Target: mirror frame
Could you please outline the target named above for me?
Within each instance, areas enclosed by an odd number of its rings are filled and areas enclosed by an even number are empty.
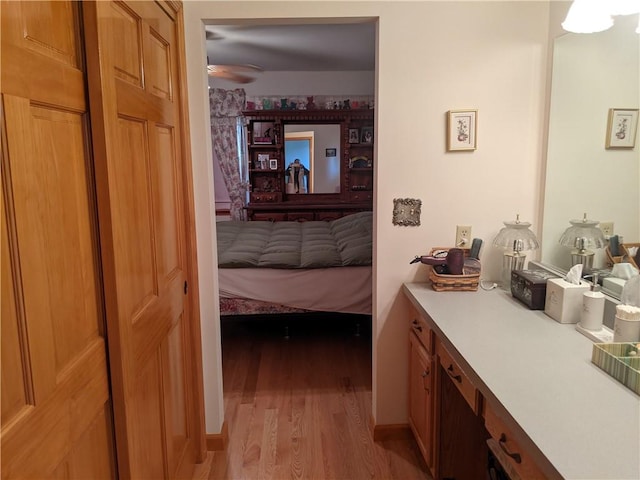
[[[337,127],[337,137],[334,147],[338,147],[340,154],[337,159],[339,169],[337,178],[339,190],[338,192],[321,192],[309,191],[308,193],[296,194],[286,194],[286,197],[294,197],[298,196],[303,197],[310,196],[314,197],[320,195],[324,198],[331,198],[327,196],[335,195],[340,198],[345,186],[343,170],[344,166],[342,161],[345,126],[344,121],[340,122],[336,121],[325,121],[321,122],[317,121],[285,121],[282,122],[283,141],[283,164],[286,171],[287,165],[287,151],[286,147],[287,133],[294,134],[300,132],[287,132],[287,126],[293,125],[297,126],[301,125],[303,126],[307,125],[311,127],[322,126],[333,126]],[[311,172],[309,190],[314,190],[313,186],[317,179],[317,173],[315,170],[315,164],[309,168]],[[320,160],[317,154],[314,159],[316,163]],[[316,147],[314,144],[314,149],[319,148],[321,150],[326,147]]]

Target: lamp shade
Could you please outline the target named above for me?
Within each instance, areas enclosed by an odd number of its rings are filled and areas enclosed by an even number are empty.
[[[518,214],[515,221],[503,221],[504,227],[499,231],[493,242],[493,246],[517,251],[534,250],[539,248],[539,244],[535,235],[529,228],[532,225],[528,222],[521,222]]]
[[[592,33],[604,31],[613,26],[613,20],[607,6],[608,1],[598,0],[574,0],[562,25],[564,30],[575,33]]]
[[[591,220],[587,219],[587,215],[585,212],[583,220],[570,220],[571,226],[567,228],[560,238],[559,243],[564,246],[584,250],[588,248],[602,248],[607,244],[602,230],[598,227],[599,221]]]
[[[640,13],[640,0],[607,0],[608,8],[610,15],[628,15],[638,13]]]

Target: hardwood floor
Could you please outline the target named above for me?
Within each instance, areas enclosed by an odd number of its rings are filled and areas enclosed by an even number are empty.
[[[313,314],[309,318],[293,315],[288,319],[249,321],[223,321],[223,369],[225,400],[225,416],[229,431],[229,443],[226,451],[209,453],[206,463],[200,465],[193,478],[214,480],[223,479],[431,479],[412,437],[373,443],[369,422],[371,411],[371,327],[369,317]],[[356,322],[360,322],[360,336],[354,335]],[[290,339],[283,337],[287,324]]]

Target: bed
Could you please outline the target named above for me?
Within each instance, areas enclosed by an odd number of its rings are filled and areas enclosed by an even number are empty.
[[[372,212],[361,212],[330,221],[290,222],[253,221],[249,222],[227,221],[217,222],[218,268],[221,315],[315,311],[367,314],[371,314],[372,270]]]

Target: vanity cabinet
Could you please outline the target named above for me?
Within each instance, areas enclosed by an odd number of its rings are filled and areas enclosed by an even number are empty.
[[[490,449],[506,471],[512,473],[512,478],[537,480],[545,478],[532,459],[520,445],[513,432],[509,430],[494,406],[487,402],[472,380],[467,366],[461,364],[441,337],[437,335],[429,319],[418,313],[414,306],[409,306],[409,424],[419,448],[432,476],[437,480],[454,479],[488,479],[488,458]]]
[[[372,211],[373,191],[374,109],[339,110],[255,110],[245,111],[248,152],[248,164],[249,202],[246,208],[250,220],[306,221],[311,220],[329,220],[360,211]],[[308,140],[309,168],[294,170],[302,175],[292,175],[291,158],[287,159],[287,139]],[[332,177],[326,178],[327,172],[333,172]],[[329,135],[328,128],[337,133]],[[305,126],[309,126],[310,132],[305,132]]]

